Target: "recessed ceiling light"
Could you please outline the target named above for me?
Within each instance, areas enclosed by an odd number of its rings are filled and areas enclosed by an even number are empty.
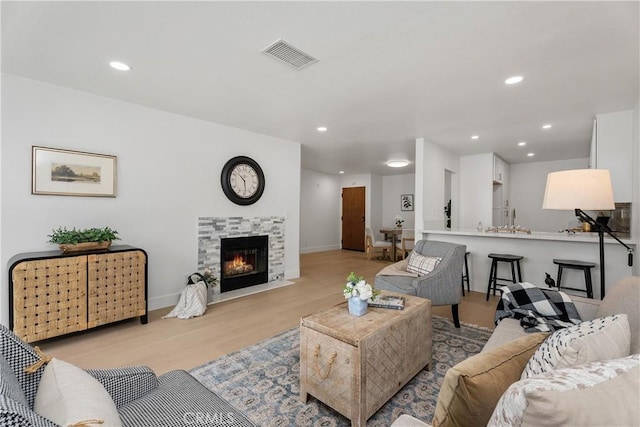
[[[544,129],[549,129],[553,126],[550,124],[545,124],[541,127]]]
[[[523,81],[523,77],[521,76],[513,76],[509,78],[508,77],[505,81],[505,84],[512,85],[520,82]]]
[[[528,157],[532,157],[536,154],[532,153],[528,153],[527,155]]]
[[[321,127],[317,127],[317,131],[320,132],[326,132],[328,128],[323,126],[319,126]]]
[[[109,63],[110,66],[115,69],[121,71],[127,71],[131,70],[131,67],[128,65],[124,63],[116,61],[113,61]]]
[[[525,146],[527,143],[523,141],[519,142],[518,141],[518,146]]]
[[[344,172],[346,171],[341,170],[337,173],[342,174],[346,173]]]
[[[387,166],[395,168],[398,168],[407,166],[409,163],[409,161],[405,160],[392,160],[394,161],[390,161],[386,162]]]
[[[479,139],[479,136],[478,135],[475,135],[471,136],[472,141],[473,140],[475,140]]]

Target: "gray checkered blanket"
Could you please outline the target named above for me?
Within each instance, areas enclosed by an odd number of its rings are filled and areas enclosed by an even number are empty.
[[[502,296],[496,309],[495,320],[496,326],[503,318],[514,318],[520,320],[520,324],[526,332],[548,332],[578,324],[581,320],[577,309],[567,294],[563,292],[539,288],[529,282],[522,282],[501,287]]]

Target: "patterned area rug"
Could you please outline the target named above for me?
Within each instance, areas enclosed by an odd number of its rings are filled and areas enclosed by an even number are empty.
[[[206,386],[244,413],[258,426],[312,426],[316,427],[351,426],[349,420],[313,397],[305,404],[299,401],[299,329],[295,328],[256,344],[227,355],[199,367],[192,369],[190,373]],[[404,412],[426,422],[432,419],[440,387],[445,373],[450,367],[480,351],[490,336],[490,330],[462,324],[461,329],[456,329],[450,320],[434,316],[432,325],[433,345],[433,368],[429,371],[423,370],[417,375],[374,415],[367,421],[367,426],[387,427]]]

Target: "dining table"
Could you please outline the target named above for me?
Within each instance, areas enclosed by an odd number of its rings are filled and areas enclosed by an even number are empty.
[[[402,232],[402,228],[393,227],[391,228],[384,228],[384,227],[379,230],[379,232],[385,235],[385,240],[391,239],[392,244],[391,247],[391,259],[394,263],[396,260],[396,252],[397,248],[396,245],[398,241],[398,236],[401,236]]]

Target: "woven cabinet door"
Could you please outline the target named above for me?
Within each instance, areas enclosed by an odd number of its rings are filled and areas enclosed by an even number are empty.
[[[115,253],[88,255],[88,324],[89,328],[117,321],[146,315],[145,274],[146,255],[141,251],[135,250]]]
[[[27,343],[87,329],[86,262],[87,256],[57,258],[25,261],[18,264],[12,269],[13,303],[13,332]]]

